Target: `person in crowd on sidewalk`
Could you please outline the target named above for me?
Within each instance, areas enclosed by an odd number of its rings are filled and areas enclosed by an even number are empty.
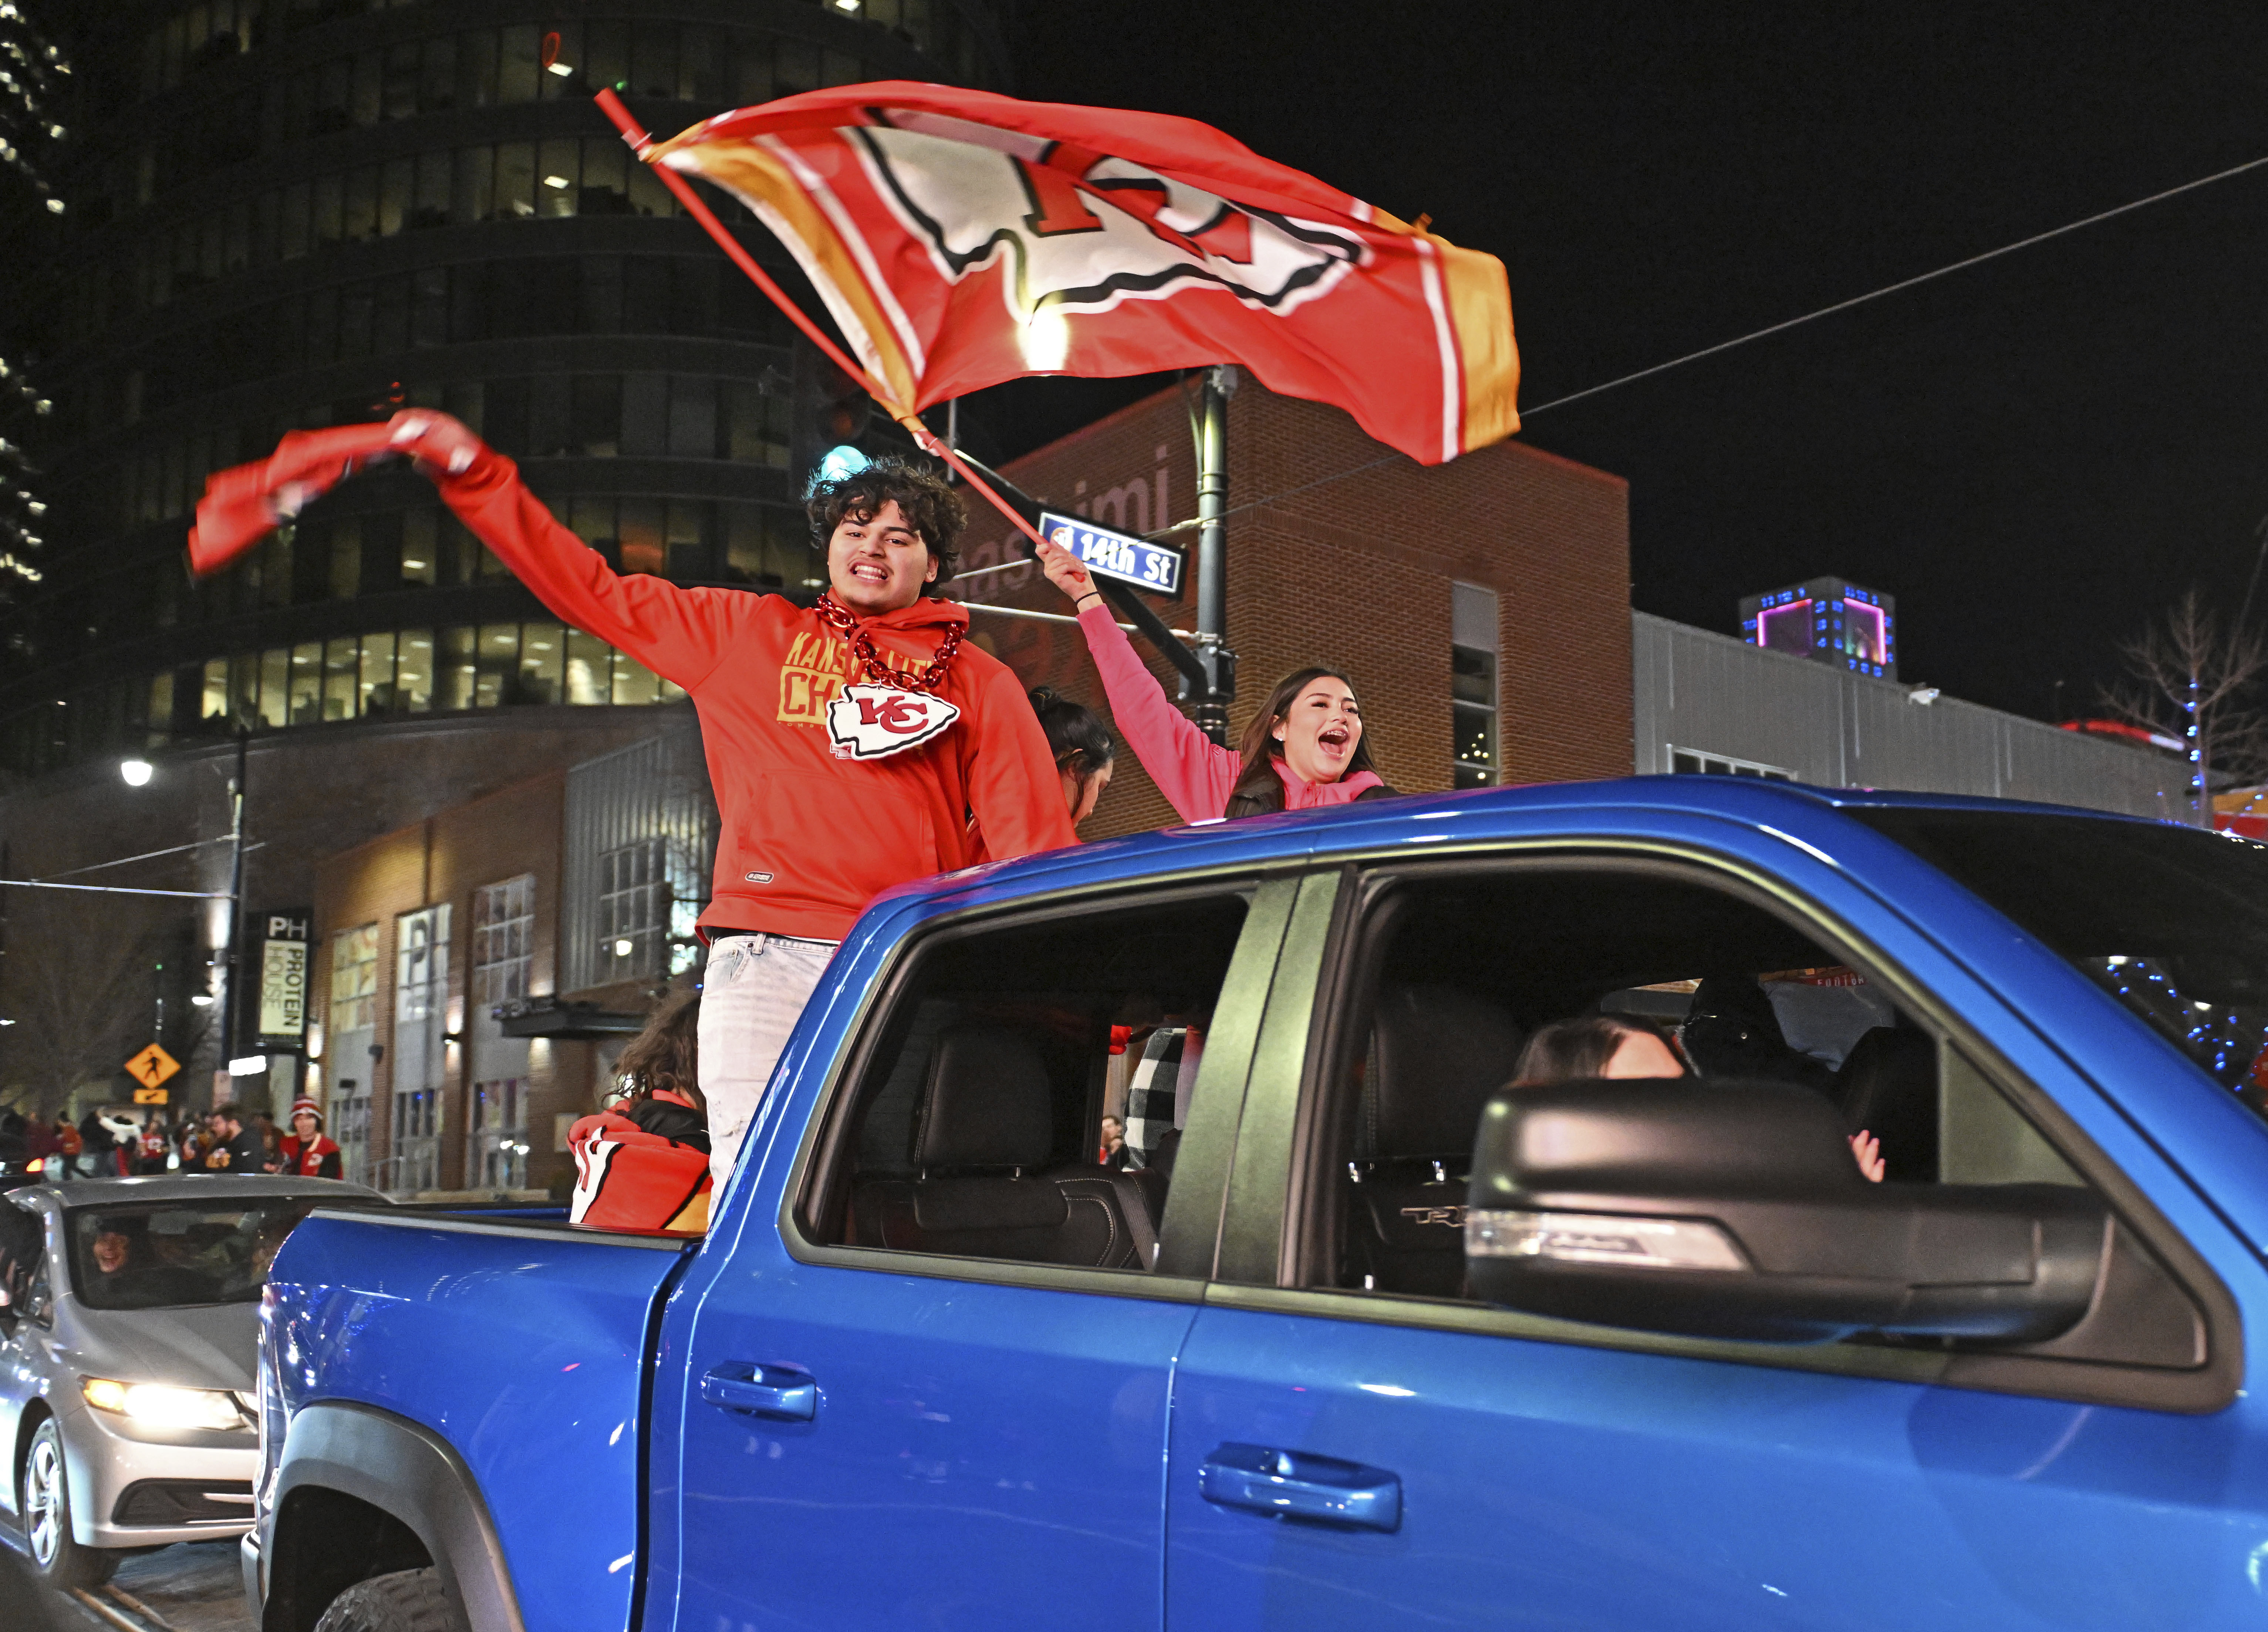
[[[232,1102],[215,1108],[210,1118],[220,1138],[206,1154],[205,1164],[208,1172],[258,1174],[265,1171],[266,1150],[256,1130],[247,1123],[242,1108]]]
[[[53,1126],[42,1117],[35,1115],[27,1119],[24,1136],[25,1150],[26,1158],[41,1162],[43,1173],[50,1179],[61,1177],[60,1146]]]
[[[91,1109],[77,1125],[81,1143],[81,1168],[88,1176],[116,1177],[121,1171],[116,1159],[117,1141],[99,1109]]]
[[[1124,1169],[1129,1158],[1124,1135],[1124,1123],[1119,1116],[1105,1115],[1101,1121],[1101,1146],[1098,1158],[1100,1165],[1107,1168]]]
[[[136,1142],[134,1173],[138,1175],[158,1175],[168,1171],[169,1158],[173,1151],[173,1140],[160,1113],[153,1109],[149,1114]]]
[[[578,1172],[570,1207],[570,1222],[601,1228],[705,1232],[712,1186],[705,1099],[699,1084],[701,994],[690,991],[667,1000],[623,1051],[615,1068],[628,1092],[613,1105],[573,1124],[568,1138]]]
[[[322,1112],[314,1099],[304,1096],[292,1103],[290,1116],[291,1132],[282,1137],[279,1149],[282,1172],[294,1177],[314,1177],[335,1180],[342,1178],[342,1159],[340,1147],[324,1134]]]
[[[1299,669],[1278,682],[1233,751],[1212,744],[1172,702],[1134,651],[1086,566],[1069,550],[1049,541],[1037,549],[1045,576],[1072,600],[1118,727],[1144,768],[1183,820],[1190,822],[1336,805],[1395,793],[1375,772],[1353,686],[1341,672],[1321,666]]]
[[[717,587],[683,588],[649,574],[617,575],[521,485],[514,466],[455,420],[424,409],[395,415],[393,445],[418,459],[454,512],[551,611],[687,690],[698,713],[723,831],[711,903],[701,923],[711,947],[700,1020],[713,1172],[720,1185],[729,1175],[781,1048],[839,940],[874,894],[903,881],[971,864],[979,828],[990,856],[1005,859],[1075,842],[1045,738],[1012,670],[965,640],[968,609],[933,595],[953,576],[964,517],[959,496],[928,468],[888,459],[812,486],[806,503],[814,544],[826,550],[828,587],[811,608],[777,596]]]
[[[269,1174],[281,1171],[283,1165],[281,1147],[283,1136],[270,1114],[264,1111],[252,1113],[247,1126],[259,1138],[262,1153],[261,1171]]]
[[[85,1148],[83,1139],[77,1127],[65,1114],[58,1114],[54,1128],[57,1156],[60,1161],[62,1176],[67,1179],[82,1176],[81,1159]]]

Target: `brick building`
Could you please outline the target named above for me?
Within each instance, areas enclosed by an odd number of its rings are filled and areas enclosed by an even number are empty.
[[[309,1089],[322,1097],[350,1173],[394,1192],[466,1191],[490,1194],[551,1189],[566,1183],[565,1127],[593,1106],[613,1059],[674,976],[687,978],[697,955],[691,932],[713,856],[714,820],[693,723],[674,709],[662,731],[611,754],[530,777],[323,859],[315,868]]]
[[[1632,761],[1627,483],[1514,441],[1428,469],[1386,452],[1338,410],[1271,393],[1247,379],[1229,405],[1227,644],[1239,654],[1240,684],[1230,731],[1239,733],[1280,675],[1313,662],[1344,666],[1355,681],[1380,774],[1402,790],[1629,775]],[[1196,475],[1188,404],[1168,389],[1011,464],[1006,472],[1034,497],[1131,533],[1152,533],[1196,515]],[[976,638],[1034,684],[1051,683],[1108,714],[1082,636],[1072,625],[975,613]],[[1130,754],[1122,755],[1111,788],[1083,832],[1092,839],[1163,825],[1174,816]],[[1028,564],[955,586],[970,603],[1063,614],[1064,599]],[[964,572],[1016,559],[1006,526],[985,510],[973,517]],[[1194,627],[1194,529],[1173,535],[1192,551],[1184,600],[1152,602],[1171,628]],[[1138,639],[1136,644],[1172,693],[1178,678]]]

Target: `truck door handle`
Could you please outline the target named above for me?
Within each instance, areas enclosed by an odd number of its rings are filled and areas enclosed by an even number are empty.
[[[776,1419],[809,1421],[815,1418],[818,1394],[815,1378],[794,1368],[728,1362],[709,1371],[701,1378],[700,1392],[703,1401],[725,1408]]]
[[[1399,1529],[1403,1496],[1399,1478],[1388,1472],[1330,1458],[1232,1442],[1219,1446],[1199,1467],[1199,1494],[1209,1502],[1289,1518],[1390,1532]]]

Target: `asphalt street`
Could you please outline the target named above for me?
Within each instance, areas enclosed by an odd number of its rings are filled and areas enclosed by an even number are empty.
[[[14,1632],[255,1632],[243,1597],[235,1540],[167,1547],[126,1561],[108,1584],[84,1593],[59,1595],[40,1586],[22,1558],[0,1548],[0,1625]]]

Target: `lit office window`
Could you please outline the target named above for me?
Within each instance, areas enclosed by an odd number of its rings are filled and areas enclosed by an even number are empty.
[[[335,1037],[342,1032],[372,1029],[375,1022],[379,925],[374,923],[337,932],[333,940],[328,1031]]]
[[[478,888],[474,893],[473,1001],[477,1010],[526,996],[532,966],[532,940],[535,880],[531,873]]]
[[[480,1188],[496,1191],[517,1190],[526,1186],[526,1163],[529,1148],[526,1122],[526,1085],[519,1077],[475,1082],[469,1108],[466,1170],[470,1182]]]
[[[1498,735],[1498,677],[1499,626],[1498,595],[1492,590],[1458,582],[1453,585],[1453,730],[1455,786],[1461,789],[1498,785],[1500,773]]]
[[[600,945],[598,967],[607,980],[654,977],[662,968],[662,953],[670,923],[670,888],[667,839],[656,837],[620,847],[601,856],[598,924]]]

